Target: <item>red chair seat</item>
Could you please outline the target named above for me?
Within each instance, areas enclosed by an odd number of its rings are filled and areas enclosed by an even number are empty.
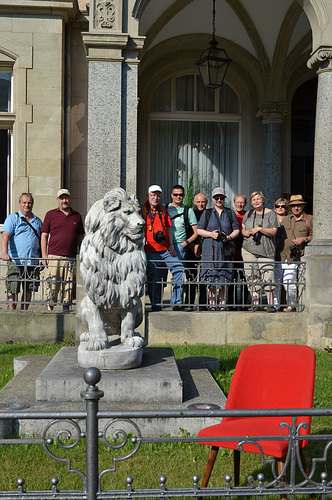
[[[230,418],[224,419],[222,423],[208,427],[198,433],[198,437],[216,437],[239,436],[287,436],[289,432],[288,428],[280,429],[280,422],[287,422],[291,425],[291,418],[272,417],[260,418],[254,417],[252,418]],[[264,454],[273,456],[277,458],[281,458],[286,455],[288,447],[288,440],[283,441],[257,441],[262,448]],[[200,444],[205,444],[211,446],[233,449],[237,449],[238,440],[232,441],[200,442]],[[243,451],[255,453],[260,453],[259,447],[251,444],[243,444]],[[300,441],[300,447],[305,447],[309,441]],[[303,418],[297,421],[301,422],[309,419]]]

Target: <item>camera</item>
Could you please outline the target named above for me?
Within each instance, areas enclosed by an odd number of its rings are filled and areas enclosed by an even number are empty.
[[[296,261],[300,259],[301,253],[299,249],[296,245],[294,245],[290,247],[290,257],[291,259]]]
[[[227,234],[225,232],[221,231],[219,231],[218,234],[217,241],[222,242],[223,242],[223,243],[227,241]]]
[[[155,233],[153,233],[153,238],[157,243],[164,244],[166,243],[166,237],[163,231],[158,231]]]
[[[255,244],[256,245],[260,245],[261,243],[262,234],[260,231],[256,233],[253,236],[253,240]],[[258,225],[258,227],[262,227],[262,225]]]

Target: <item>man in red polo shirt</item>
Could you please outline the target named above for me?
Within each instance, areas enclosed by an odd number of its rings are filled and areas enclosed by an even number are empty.
[[[72,301],[72,294],[76,280],[75,271],[75,261],[69,261],[68,258],[76,258],[83,237],[84,231],[81,215],[70,207],[71,194],[67,189],[60,189],[57,194],[57,198],[58,208],[51,210],[47,212],[41,229],[41,239],[42,263],[46,268],[45,274],[48,285],[46,291],[46,296],[48,304],[47,309],[52,310],[58,299],[60,284],[62,284],[62,293],[60,301],[63,305],[63,310],[69,310],[69,305]]]
[[[157,185],[151,185],[148,190],[148,198],[146,202],[143,206],[143,217],[145,221],[145,230],[144,247],[147,257],[148,292],[152,307],[152,311],[160,311],[160,290],[161,292],[159,268],[165,266],[171,271],[173,278],[173,296],[172,298],[173,310],[180,310],[183,298],[184,267],[176,255],[173,243],[172,223],[168,213],[167,208],[160,204],[162,193],[161,187]]]

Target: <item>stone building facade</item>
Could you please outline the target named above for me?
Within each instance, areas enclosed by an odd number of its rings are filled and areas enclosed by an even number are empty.
[[[219,46],[225,49],[231,61],[222,89],[214,91],[202,88],[195,63],[209,43],[212,31],[212,0],[83,0],[0,0],[0,159],[1,179],[0,222],[15,208],[21,191],[31,191],[35,198],[35,213],[41,217],[55,205],[55,194],[60,187],[71,188],[73,206],[84,215],[95,200],[102,197],[107,190],[120,185],[129,192],[136,192],[144,202],[147,185],[156,182],[163,184],[166,199],[172,184],[178,182],[210,193],[215,185],[223,185],[230,197],[237,192],[248,194],[255,189],[264,190],[269,205],[282,194],[299,193],[304,195],[314,216],[314,239],[307,249],[307,305],[311,343],[319,345],[332,318],[332,287],[330,283],[332,252],[332,228],[327,222],[329,214],[328,195],[332,182],[332,0],[254,0],[216,0],[215,33]]]

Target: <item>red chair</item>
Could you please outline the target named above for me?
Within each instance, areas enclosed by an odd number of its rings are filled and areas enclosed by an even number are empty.
[[[296,345],[256,345],[244,349],[241,353],[236,366],[226,403],[225,409],[289,409],[312,408],[315,376],[315,353],[311,347]],[[291,425],[292,421],[291,417],[224,417],[221,423],[206,428],[199,432],[199,437],[256,436],[268,436],[289,435],[288,428],[280,429],[280,422],[287,422]],[[218,452],[220,448],[234,449],[234,485],[239,486],[240,452],[236,449],[239,441],[211,442],[203,442],[199,443],[212,446],[201,487],[207,486]],[[270,455],[278,459],[278,473],[282,474],[284,459],[287,453],[289,442],[285,441],[260,441],[259,443],[265,455]],[[297,423],[304,422],[308,423],[308,429],[302,429],[300,435],[310,434],[311,417],[297,417]],[[243,445],[243,451],[255,453],[261,453],[255,445],[247,443]],[[302,461],[306,466],[302,450],[308,444],[308,440],[300,440],[299,444]]]

